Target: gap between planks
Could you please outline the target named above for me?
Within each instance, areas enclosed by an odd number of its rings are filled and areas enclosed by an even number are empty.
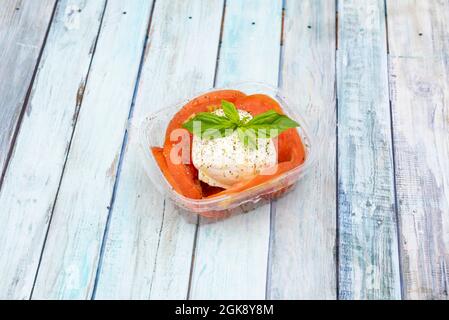
[[[6,157],[4,166],[0,175],[0,191],[2,186],[3,182],[14,148],[17,137],[20,131],[21,124],[30,98],[34,82],[41,60],[44,49],[47,42],[48,35],[55,16],[56,8],[58,4],[58,0],[56,0],[53,7],[51,15],[45,34],[36,62],[33,72],[33,74],[26,93],[24,101],[22,105],[20,113],[13,134]]]
[[[391,81],[390,72],[391,68],[390,63],[390,51],[389,38],[388,15],[388,11],[387,0],[384,0],[385,25],[386,43],[387,57],[388,87],[389,110],[390,112],[390,134],[392,153],[393,186],[394,198],[394,205],[396,224],[397,246],[398,254],[399,278],[400,292],[399,292],[401,301],[404,297],[403,274],[402,255],[400,242],[401,243],[400,235],[401,235],[399,211],[398,200],[397,185],[396,176],[396,153],[394,137],[394,128],[393,109],[391,97],[392,88]]]
[[[117,186],[120,180],[120,175],[123,162],[124,152],[128,143],[129,127],[125,131],[120,151],[119,159],[110,203],[108,209],[108,214],[101,244],[99,258],[91,297],[91,301],[95,299],[97,287],[101,271],[103,261],[105,246],[107,239],[115,198],[116,196]],[[146,53],[153,16],[155,5],[157,0],[153,0],[148,22],[146,34],[142,49],[138,70],[135,82],[133,94],[128,116],[128,124],[132,118],[139,85]],[[165,200],[164,202],[164,213],[165,211]],[[163,225],[163,218],[162,223]]]
[[[276,211],[276,200],[270,200],[269,234],[268,241],[266,276],[265,291],[265,300],[270,299],[271,295],[271,282],[272,260],[273,241],[274,241],[273,237],[275,230],[274,226],[275,220],[274,222]],[[278,73],[277,86],[279,89],[282,85],[283,77],[284,56],[285,33],[285,20],[286,0],[282,0],[281,17],[280,43],[278,69]]]
[[[338,142],[338,122],[339,116],[338,114],[339,104],[337,92],[337,69],[338,59],[337,61],[338,53],[339,24],[338,13],[338,0],[335,0],[335,48],[334,71],[335,76],[334,79],[335,105],[335,113],[336,111],[335,122],[336,126],[335,127],[336,151],[335,158],[335,206],[336,210],[335,217],[335,258],[335,288],[336,300],[339,300],[339,282],[340,284],[339,267],[340,256],[339,243],[340,240],[339,235],[339,195],[338,188],[339,166],[338,161],[339,157]]]
[[[84,81],[80,85],[77,92],[76,110],[74,119],[73,124],[71,136],[69,140],[68,148],[65,156],[64,163],[62,167],[62,171],[60,176],[58,185],[50,216],[39,259],[37,268],[36,270],[32,287],[30,294],[30,301],[33,295],[36,282],[39,272],[42,260],[46,245],[48,234],[52,224],[51,224],[60,189],[64,174],[74,135],[78,118],[84,95],[86,85],[89,78],[91,68],[93,59],[95,55],[96,48],[99,36],[102,28],[103,20],[105,14],[108,1],[106,0],[103,9],[100,20],[100,22],[93,46],[88,69]]]

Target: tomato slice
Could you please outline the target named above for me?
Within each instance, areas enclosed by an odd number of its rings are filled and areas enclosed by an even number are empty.
[[[203,196],[202,188],[198,176],[198,172],[192,163],[190,154],[189,164],[181,163],[177,163],[171,159],[171,154],[177,143],[170,140],[170,136],[174,130],[179,129],[184,130],[190,137],[190,147],[191,145],[192,135],[186,130],[182,128],[183,123],[196,113],[209,111],[220,106],[221,100],[225,100],[235,102],[237,98],[245,96],[245,94],[236,90],[220,90],[205,94],[194,99],[187,103],[173,118],[167,127],[163,152],[165,158],[166,168],[172,178],[176,182],[173,186],[177,192],[187,197],[200,200]],[[208,194],[209,190],[205,193]]]
[[[166,162],[168,170],[175,181],[179,189],[179,193],[189,198],[197,199],[201,199],[202,197],[201,185],[198,179],[198,174],[196,168],[194,168],[193,164],[184,164],[182,163],[178,164],[171,161],[171,156],[170,154],[174,145],[171,145],[166,148],[164,148],[163,152]]]
[[[243,182],[237,184],[230,188],[217,193],[211,195],[206,198],[216,197],[229,194],[241,192],[250,188],[260,185],[269,181],[281,175],[290,170],[295,168],[303,163],[305,159],[305,150],[299,135],[296,130],[290,134],[294,141],[290,140],[291,147],[288,156],[289,160],[285,161],[279,161],[277,169],[275,173],[271,175],[259,175],[250,180]],[[284,149],[285,153],[287,150],[285,147]]]
[[[174,189],[178,192],[182,191],[181,190],[176,181],[171,174],[171,173],[168,168],[163,152],[163,148],[159,147],[152,147],[151,150],[154,157],[161,171],[167,180]]]
[[[234,103],[237,109],[245,110],[254,116],[272,109],[279,113],[284,113],[279,103],[267,95],[261,94],[256,94],[247,96],[242,92],[235,90],[220,90],[205,94],[194,99],[189,102],[173,117],[168,126],[166,132],[164,146],[163,148],[153,147],[152,151],[160,168],[167,180],[178,193],[190,198],[197,199],[214,197],[243,191],[247,189],[264,183],[298,166],[304,162],[305,158],[305,149],[301,139],[296,129],[288,129],[278,136],[278,167],[276,173],[272,175],[259,175],[248,181],[242,182],[235,185],[231,188],[226,190],[206,185],[198,180],[198,173],[191,160],[190,154],[190,164],[172,162],[170,155],[175,151],[176,142],[170,140],[170,136],[175,129],[185,130],[185,134],[189,135],[191,147],[192,135],[186,130],[182,128],[183,123],[195,114],[199,112],[204,112],[211,111],[220,107],[221,100],[226,100]]]
[[[165,139],[165,145],[169,144],[170,140],[170,135],[173,130],[177,129],[182,128],[183,123],[187,121],[191,117],[195,114],[201,112],[207,112],[220,107],[221,100],[229,101],[234,103],[237,99],[245,96],[245,94],[239,91],[235,90],[218,90],[200,96],[194,99],[189,102],[178,112],[174,116],[167,127]]]

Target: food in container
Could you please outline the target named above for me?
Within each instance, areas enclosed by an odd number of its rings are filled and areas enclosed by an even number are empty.
[[[246,83],[223,89],[214,89],[198,95],[186,103],[181,103],[162,110],[146,117],[140,126],[140,137],[145,169],[153,182],[161,192],[175,202],[178,207],[208,217],[220,218],[270,199],[281,196],[288,190],[306,173],[312,162],[313,158],[311,139],[303,119],[289,107],[285,98],[279,90],[260,83]]]

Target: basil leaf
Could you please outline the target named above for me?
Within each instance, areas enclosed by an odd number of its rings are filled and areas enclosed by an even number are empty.
[[[191,133],[193,134],[194,133],[193,130],[194,132],[193,127],[193,119],[189,120],[182,125],[182,127],[186,129]]]
[[[252,118],[249,116],[244,116],[240,121],[239,125],[243,126]]]
[[[201,131],[201,137],[204,138],[219,138],[228,136],[233,133],[235,129],[235,125],[229,125],[228,124],[224,125],[210,126]]]
[[[236,125],[231,122],[227,118],[210,113],[202,112],[194,116],[194,117],[183,124],[183,127],[193,134],[198,135],[202,137],[205,136],[209,137],[226,136],[233,132]]]
[[[240,140],[244,145],[245,147],[256,148],[256,150],[258,146],[257,143],[257,134],[255,130],[244,128],[246,127],[237,127],[238,136]]]
[[[276,111],[272,110],[270,110],[268,111],[263,113],[255,116],[255,117],[246,123],[245,126],[249,126],[258,124],[271,123],[276,120],[279,116],[279,115]]]
[[[221,103],[225,116],[219,116],[213,113],[207,112],[201,112],[197,114],[191,119],[184,123],[183,127],[188,130],[193,134],[203,137],[224,137],[230,135],[237,129],[239,137],[244,145],[257,148],[257,138],[274,138],[285,130],[299,126],[299,124],[285,115],[280,114],[273,110],[268,111],[258,115],[248,121],[248,116],[240,120],[239,113],[234,104],[222,99]]]
[[[257,137],[264,138],[273,138],[277,136],[286,130],[294,127],[281,127],[275,124],[264,124],[260,125],[257,125],[248,127],[248,129],[253,129],[256,133]]]
[[[298,127],[299,124],[285,115],[281,115],[273,110],[270,110],[266,112],[258,115],[243,126],[247,128],[255,130],[258,137],[265,138],[273,138],[275,137],[284,131],[290,128]]]
[[[225,122],[229,122],[229,121],[226,117],[220,116],[217,115],[212,113],[206,112],[201,112],[197,114],[196,115],[193,119],[194,120],[203,122],[220,124]]]
[[[290,128],[299,127],[299,124],[295,121],[284,115],[281,115],[272,123],[278,126],[283,131]]]
[[[281,131],[277,126],[273,125],[259,125],[255,126],[252,126],[248,128],[254,131],[257,137],[264,138],[273,138],[279,135],[283,130]]]
[[[221,103],[222,108],[226,117],[231,121],[236,124],[239,124],[240,120],[240,117],[238,112],[234,104],[225,100],[222,100]]]

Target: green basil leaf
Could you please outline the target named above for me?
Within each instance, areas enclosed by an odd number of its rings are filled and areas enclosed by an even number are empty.
[[[249,129],[253,130],[256,134],[257,137],[264,138],[271,138],[275,137],[281,133],[281,131],[277,126],[271,125],[255,125],[257,126],[252,126],[247,129]]]
[[[225,116],[219,116],[213,113],[207,112],[201,112],[197,114],[191,119],[184,123],[182,126],[192,133],[206,138],[211,137],[224,137],[230,135],[237,129],[240,139],[245,146],[257,147],[257,138],[274,138],[284,131],[291,128],[298,127],[299,124],[285,115],[280,114],[273,110],[268,111],[258,115],[248,121],[247,117],[241,120],[240,119],[238,111],[233,103],[223,100],[221,102]]]
[[[196,115],[193,119],[194,120],[209,123],[221,124],[229,121],[226,117],[220,116],[217,115],[212,113],[206,112],[201,112],[197,114]]]
[[[299,127],[299,124],[295,121],[284,115],[279,115],[281,116],[272,123],[276,125],[282,130],[285,130],[290,128]]]
[[[194,131],[193,127],[194,121],[195,120],[191,119],[189,120],[182,125],[182,127],[186,129],[191,133],[192,133],[193,135]]]
[[[236,125],[226,118],[210,113],[203,112],[197,114],[197,115],[183,124],[183,128],[187,129],[189,131],[193,134],[201,136],[210,137],[216,137],[229,135],[234,130]]]
[[[240,117],[238,112],[234,104],[225,100],[222,100],[221,103],[222,108],[226,117],[232,122],[236,124],[239,124],[240,120]]]
[[[253,125],[262,124],[271,123],[276,120],[281,115],[277,113],[277,112],[273,110],[269,110],[269,111],[263,113],[255,116],[255,117],[246,123],[245,126],[249,126]]]
[[[201,130],[201,137],[204,138],[208,138],[212,137],[215,138],[219,138],[228,136],[233,133],[235,129],[235,125],[229,125],[225,124],[227,125],[223,125],[207,126]]]
[[[240,126],[244,126],[251,118],[250,116],[245,116],[240,120],[239,124]]]
[[[249,126],[247,129],[255,130],[257,137],[264,138],[273,138],[277,136],[286,130],[290,128],[286,127],[281,127],[275,124],[264,124],[260,125]]]
[[[245,147],[256,148],[256,150],[258,146],[257,141],[257,134],[255,130],[244,128],[246,127],[237,127],[238,136],[241,142],[243,143]]]
[[[266,112],[258,115],[243,126],[247,128],[255,130],[258,137],[265,138],[273,138],[275,137],[284,131],[290,128],[298,127],[299,124],[285,115],[281,115],[273,110],[270,110]]]
[[[237,127],[237,132],[239,139],[244,145],[245,146],[247,146],[247,142],[245,138],[246,137],[245,134],[245,128],[241,127]]]

